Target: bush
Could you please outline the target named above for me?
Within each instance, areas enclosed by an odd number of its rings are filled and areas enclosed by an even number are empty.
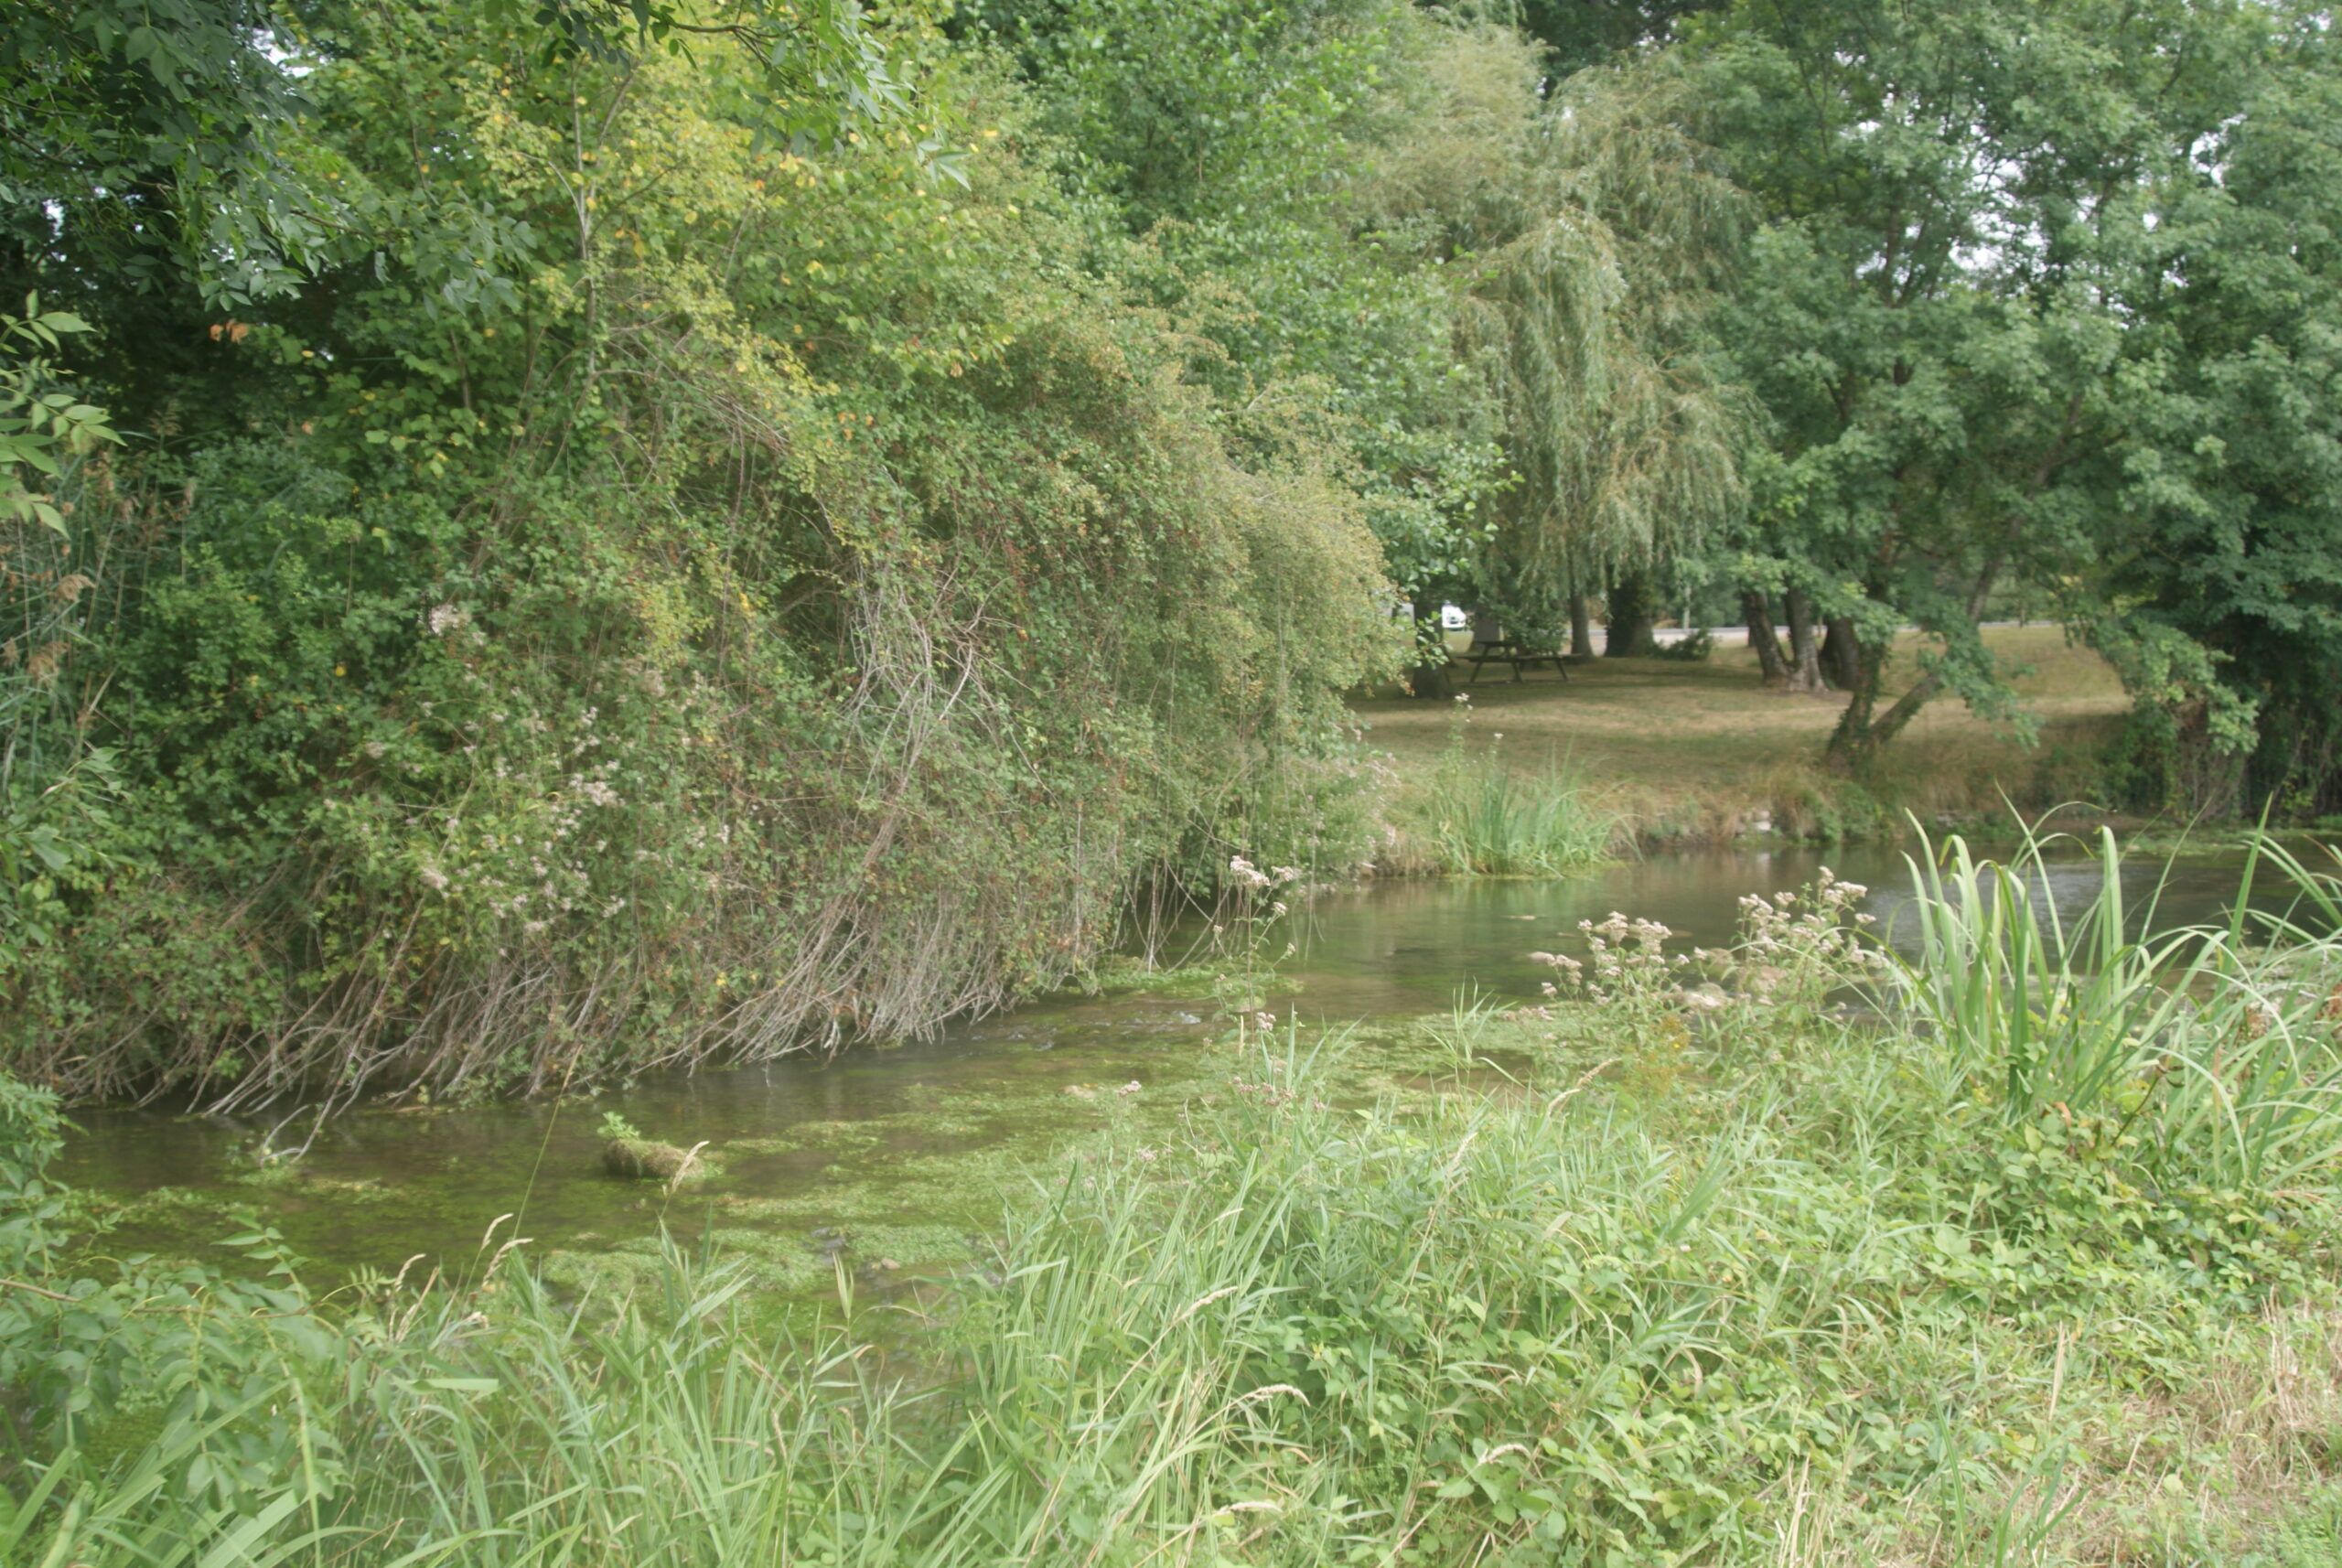
[[[81,871],[51,877],[32,940],[0,950],[0,991],[16,1071],[81,1097],[179,1092],[216,1108],[385,1087],[488,1093],[906,1034],[1066,979],[1112,940],[1134,886],[1210,880],[1237,848],[1331,869],[1362,854],[1338,693],[1394,659],[1377,550],[1335,448],[1295,436],[1271,450],[1239,445],[1190,377],[1187,343],[1082,267],[1085,231],[1005,140],[969,159],[969,188],[939,199],[909,146],[875,144],[815,168],[726,119],[721,66],[656,58],[634,70],[548,65],[490,17],[464,7],[371,16],[316,79],[317,151],[348,173],[354,206],[399,231],[402,265],[351,264],[217,347],[250,372],[174,451],[82,475],[74,556],[104,563],[102,588],[44,701],[80,725],[54,770],[9,795],[18,815],[94,740],[113,758],[120,800]],[[569,254],[576,193],[530,149],[567,134],[581,93],[611,115],[597,176],[629,191],[623,228]],[[371,130],[419,88],[489,73],[511,91],[433,99],[456,166],[428,170]],[[509,223],[493,258],[414,218],[434,201],[474,201]],[[762,234],[737,267],[713,268],[704,235]]]
[[[1693,628],[1687,636],[1658,644],[1656,657],[1683,661],[1704,662],[1712,656],[1714,647],[1713,633],[1707,627]]]

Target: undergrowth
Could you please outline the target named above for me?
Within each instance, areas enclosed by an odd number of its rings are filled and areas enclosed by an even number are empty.
[[[1346,1033],[1241,1032],[1174,1132],[1139,1122],[1029,1180],[983,1265],[942,1290],[871,1309],[843,1274],[833,1326],[776,1337],[736,1271],[674,1250],[624,1295],[564,1300],[495,1247],[463,1289],[375,1283],[334,1313],[211,1295],[205,1346],[133,1333],[191,1311],[101,1277],[5,1293],[21,1423],[0,1556],[56,1563],[2184,1563],[2331,1561],[2342,1435],[2342,1312],[2335,1251],[2342,1164],[2342,961],[2336,881],[2276,854],[2287,913],[2187,936],[2141,938],[2106,843],[2099,902],[2067,922],[2039,897],[2038,850],[2004,871],[1975,865],[1956,840],[1921,868],[1902,923],[1917,956],[1886,957],[1850,884],[1751,902],[1733,950],[1683,953],[1662,927],[1621,917],[1580,930],[1542,1002],[1506,1007],[1470,998],[1424,1026],[1422,1080],[1358,1103]],[[18,1094],[6,1262],[17,1280],[59,1221],[38,1167],[39,1097]],[[143,1397],[71,1400],[70,1322],[114,1302]]]
[[[1421,860],[1424,869],[1462,875],[1559,875],[1584,869],[1607,858],[1619,827],[1615,816],[1594,806],[1585,779],[1557,762],[1537,774],[1520,774],[1494,754],[1475,757],[1467,752],[1465,737],[1472,718],[1467,697],[1458,695],[1451,707],[1448,742],[1435,767],[1400,810],[1400,817],[1414,842],[1412,852],[1391,858],[1404,865]]]

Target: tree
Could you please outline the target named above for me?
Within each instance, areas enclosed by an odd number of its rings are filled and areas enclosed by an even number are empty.
[[[1842,765],[1862,767],[1939,693],[1954,692],[1985,713],[2014,716],[2007,687],[1975,629],[2009,582],[2054,580],[2084,558],[2108,499],[2091,464],[2122,440],[2139,191],[2238,107],[2236,69],[2257,25],[2241,11],[2170,5],[1947,3],[1904,5],[1742,4],[1686,25],[1704,83],[1703,127],[1766,214],[1734,305],[1730,341],[1770,424],[1768,451],[1753,466],[1746,573],[1756,585],[1811,595],[1850,693],[1829,751]],[[1883,699],[1891,638],[1907,622],[1928,635],[1920,677],[1891,703]]]
[[[1557,73],[1564,74],[1591,66],[1614,63],[1620,56],[1670,40],[1684,19],[1714,6],[1718,0],[1519,0],[1512,17],[1524,33],[1548,46]]]
[[[220,307],[285,291],[329,231],[330,206],[285,154],[285,133],[301,108],[297,84],[283,56],[300,43],[289,8],[267,0],[26,0],[0,27],[0,287],[12,296],[74,273],[110,290],[194,290]]]
[[[1794,632],[1807,596],[1829,631],[1810,667],[1850,693],[1830,754],[1862,767],[1939,693],[2023,721],[1975,627],[2013,587],[2045,590],[2125,674],[2165,777],[2203,805],[2287,793],[2304,810],[2334,797],[2332,705],[2335,526],[2327,338],[2336,321],[2334,52],[2322,15],[2305,7],[2070,0],[1988,4],[1736,5],[1687,22],[1684,52],[1706,82],[1699,126],[1766,214],[1734,298],[1730,338],[1770,428],[1754,461],[1739,572],[1752,588],[1787,594]],[[1919,676],[1890,703],[1884,693],[1890,639],[1907,622],[1925,634]],[[1790,682],[1808,664],[1800,631]]]
[[[999,0],[976,9],[980,26],[1013,48],[1045,106],[1064,175],[1113,230],[1097,247],[1100,270],[1162,309],[1197,341],[1191,374],[1212,392],[1225,430],[1258,462],[1283,463],[1298,448],[1338,451],[1381,548],[1394,595],[1418,610],[1419,691],[1434,691],[1445,656],[1436,620],[1444,598],[1470,598],[1492,523],[1487,501],[1504,480],[1494,379],[1458,330],[1465,277],[1422,212],[1390,199],[1381,170],[1406,156],[1439,110],[1419,81],[1453,34],[1402,0],[1338,0],[1327,5],[1176,4],[1170,0],[1077,0],[1035,5]],[[1523,103],[1533,109],[1533,81],[1520,84]]]
[[[1734,511],[1741,497],[1736,452],[1746,413],[1709,330],[1716,289],[1726,280],[1742,216],[1735,193],[1715,175],[1714,155],[1684,134],[1680,100],[1687,81],[1663,63],[1581,73],[1549,95],[1542,51],[1510,33],[1479,27],[1452,32],[1425,64],[1423,124],[1386,156],[1376,196],[1391,220],[1424,228],[1467,284],[1465,356],[1492,375],[1510,483],[1490,501],[1496,525],[1478,565],[1483,584],[1499,591],[1509,618],[1558,627],[1569,600],[1643,572],[1695,542]]]
[[[371,257],[380,225],[349,209],[345,171],[332,153],[297,135],[311,79],[367,26],[368,7],[328,0],[22,0],[0,25],[0,299],[38,289],[74,307],[101,328],[90,357],[122,387],[200,381],[219,362],[199,350],[205,328],[265,300],[284,298],[328,265]],[[645,49],[748,61],[757,91],[739,94],[745,115],[765,134],[805,151],[908,111],[908,72],[925,36],[914,9],[881,33],[853,0],[726,0],[703,6],[661,0],[493,0],[488,10],[521,32],[545,58],[620,62]],[[933,113],[919,143],[930,166],[951,175],[955,157]],[[189,402],[206,407],[233,388],[217,387]]]
[[[2207,128],[2160,159],[2129,199],[2119,296],[2131,319],[2122,367],[2123,437],[2090,472],[2109,500],[2094,519],[2092,564],[2068,581],[2068,618],[2115,661],[2137,700],[2135,774],[2143,800],[2192,810],[2263,809],[2307,818],[2342,806],[2342,63],[2322,15],[2309,8],[2270,8],[2237,40],[2220,78],[2194,81]]]

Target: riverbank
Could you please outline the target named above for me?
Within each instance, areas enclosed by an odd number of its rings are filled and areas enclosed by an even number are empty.
[[[2103,799],[2100,757],[2129,704],[2112,669],[2092,650],[2069,646],[2057,627],[1989,628],[1985,639],[1998,658],[2029,671],[2012,682],[2039,731],[2030,746],[2009,726],[1980,719],[1952,697],[1930,703],[1866,778],[1851,779],[1824,766],[1822,751],[1844,699],[1767,691],[1746,648],[1718,648],[1709,660],[1599,659],[1571,667],[1566,681],[1550,671],[1532,671],[1516,684],[1499,666],[1464,690],[1469,718],[1460,744],[1475,774],[1502,771],[1530,797],[1566,789],[1606,825],[1617,850],[1729,842],[1759,830],[1817,843],[1900,836],[1907,811],[1933,827],[2007,822],[2007,800],[2026,811]],[[1387,695],[1353,703],[1369,750],[1380,754],[1383,811],[1393,828],[1379,864],[1390,873],[1450,868],[1413,826],[1456,744],[1457,703]],[[1913,638],[1890,669],[1890,699],[1918,676]]]
[[[1226,1018],[1188,1050],[1178,1094],[1104,1095],[1107,1123],[1013,1180],[972,1263],[874,1305],[861,1273],[836,1269],[826,1325],[776,1326],[757,1284],[722,1244],[653,1251],[636,1271],[549,1291],[495,1226],[458,1284],[366,1280],[326,1313],[228,1286],[66,1284],[78,1314],[116,1322],[93,1399],[77,1416],[78,1451],[18,1470],[49,1490],[0,1527],[10,1559],[156,1564],[823,1562],[866,1564],[1646,1563],[2331,1563],[2342,1534],[2331,1434],[2342,1425],[2342,1090],[2333,1082],[2342,953],[2329,939],[2272,956],[2215,943],[2179,997],[2138,982],[2152,949],[2095,950],[2091,976],[2045,954],[2060,1005],[2005,1010],[1974,989],[2044,932],[1957,890],[1918,902],[1931,932],[1905,968],[1858,956],[1869,903],[1839,883],[1752,908],[1735,951],[1676,964],[1687,942],[1622,920],[1599,947],[1552,918],[1517,927],[1555,995],[1363,1026]],[[202,1315],[208,1400],[188,1420],[159,1407],[185,1314]],[[91,1366],[77,1341],[22,1340],[29,1412]],[[1871,985],[1883,1006],[1849,1015],[1830,1001],[1849,982]]]
[[[1796,888],[1826,864],[1885,889],[1908,886],[1900,852],[1780,850],[1665,854],[1616,862],[1568,879],[1395,877],[1315,894],[1269,927],[1264,952],[1198,918],[1175,929],[1151,968],[1133,958],[1105,970],[1095,991],[1058,993],[990,1017],[955,1021],[935,1036],[739,1068],[650,1074],[602,1092],[533,1101],[370,1104],[340,1112],[327,1125],[85,1107],[57,1167],[66,1180],[110,1208],[117,1250],[170,1254],[248,1228],[235,1212],[254,1212],[306,1258],[317,1283],[336,1283],[414,1257],[458,1273],[498,1214],[516,1212],[533,1255],[565,1282],[611,1281],[654,1265],[661,1225],[686,1235],[715,1234],[768,1292],[825,1284],[840,1264],[875,1289],[893,1277],[961,1269],[998,1221],[1002,1188],[1072,1143],[1118,1122],[1176,1122],[1235,1021],[1264,1008],[1316,1024],[1349,1021],[1388,1036],[1450,1010],[1459,992],[1513,1004],[1536,1000],[1545,972],[1526,956],[1541,941],[1620,908],[1666,922],[1692,943],[1718,947],[1731,940],[1742,896]],[[605,1176],[600,1119],[613,1106],[646,1136],[683,1148],[705,1144],[715,1172],[671,1192]],[[2190,883],[2191,911],[2216,908],[2234,880]]]
[[[310,914],[253,902],[222,925],[130,868],[81,886],[86,917],[59,920],[55,941],[22,949],[7,996],[8,1069],[87,1102],[184,1096],[219,1112],[384,1090],[442,1101],[621,1082],[644,1063],[726,1065],[922,1034],[1086,977],[1122,934],[1139,866],[1161,891],[1173,873],[1203,899],[1231,849],[1305,869],[1314,881],[1433,871],[1548,876],[1656,846],[1894,837],[1910,810],[1929,824],[2004,819],[2000,791],[2036,806],[2093,794],[2096,750],[2123,706],[2111,671],[2042,628],[1992,632],[2003,657],[2038,667],[2019,687],[2043,714],[2043,743],[2031,750],[1947,701],[1929,707],[1873,777],[1849,780],[1820,763],[1834,702],[1767,693],[1730,650],[1707,661],[1596,660],[1563,684],[1550,671],[1473,687],[1470,703],[1372,701],[1357,708],[1367,754],[1289,762],[1303,783],[1215,815],[1202,852],[1135,849],[1151,835],[1036,836],[1005,860],[980,847],[1003,823],[1033,820],[1004,797],[979,811],[940,792],[915,815],[923,849],[906,850],[899,826],[843,829],[841,819],[788,837],[788,854],[740,860],[717,791],[690,791],[690,811],[714,813],[679,849],[646,764],[623,789],[522,795],[533,838],[495,831],[368,863],[421,879],[396,896],[332,905],[391,925],[324,942],[289,940]],[[571,870],[558,919],[530,912],[553,883],[474,885],[449,868],[481,848]],[[618,810],[623,800],[637,827],[587,843],[634,843],[627,862],[579,855],[587,821]],[[476,963],[528,985],[470,982]],[[289,858],[254,884],[282,890]],[[971,881],[937,868],[964,861],[983,868]],[[541,997],[537,1012],[515,1013],[521,991]],[[1014,963],[994,950],[1013,931]],[[834,970],[806,955],[840,951]],[[564,1004],[574,981],[590,1001]]]
[[[1570,877],[1391,877],[1314,894],[1267,926],[1265,950],[1199,918],[1175,929],[1151,968],[1133,956],[1101,975],[1097,988],[1047,995],[1000,1015],[955,1022],[932,1037],[746,1067],[649,1074],[597,1091],[535,1101],[372,1104],[280,1121],[81,1108],[56,1171],[110,1217],[115,1251],[202,1257],[213,1240],[266,1223],[306,1260],[312,1283],[335,1285],[415,1257],[417,1270],[463,1273],[500,1214],[532,1239],[529,1253],[567,1285],[621,1283],[656,1266],[661,1230],[715,1238],[765,1293],[802,1293],[844,1268],[868,1288],[965,1268],[999,1220],[1001,1190],[1111,1125],[1176,1124],[1232,1027],[1264,1009],[1314,1026],[1350,1023],[1393,1045],[1474,1001],[1502,1007],[1536,1002],[1551,972],[1529,956],[1619,908],[1670,926],[1680,947],[1724,948],[1733,940],[1745,897],[1794,891],[1828,867],[1875,889],[1866,908],[1900,941],[1912,876],[1903,846],[1771,846],[1621,857]],[[2239,857],[2197,857],[2172,868],[2151,854],[2129,860],[2125,893],[2135,908],[2155,899],[2161,924],[2218,920],[2241,875]],[[709,1174],[677,1187],[615,1180],[606,1174],[604,1113],[613,1110],[647,1138],[708,1155]],[[1366,1074],[1370,1053],[1352,1052],[1348,1071]],[[2078,896],[2061,869],[2061,897]]]

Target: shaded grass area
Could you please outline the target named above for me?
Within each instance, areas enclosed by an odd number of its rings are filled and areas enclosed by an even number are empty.
[[[0,1559],[114,1563],[1144,1563],[2317,1564],[2342,1545],[2342,885],[2280,854],[2268,869],[2299,889],[2294,929],[2201,932],[2182,955],[2126,935],[2111,865],[2099,902],[2071,923],[2034,906],[2032,866],[2004,877],[1953,850],[1917,897],[1928,919],[1916,958],[1890,960],[1863,939],[1858,891],[1832,881],[1756,906],[1734,951],[1681,954],[1663,929],[1618,918],[1550,957],[1554,993],[1542,1004],[1502,1009],[1462,995],[1448,1014],[1370,1030],[1240,1029],[1202,1058],[1181,1104],[1129,1107],[1061,1157],[1003,1178],[1002,1217],[963,1274],[874,1309],[846,1270],[828,1325],[772,1328],[751,1267],[665,1250],[578,1301],[506,1258],[459,1292],[375,1288],[317,1344],[279,1335],[314,1316],[237,1301],[214,1314],[215,1396],[110,1437],[102,1408],[63,1423],[64,1456],[18,1455]],[[870,1128],[808,1125],[743,1159],[877,1147]],[[185,1365],[182,1343],[142,1351],[152,1371]],[[2191,967],[2178,990],[2151,983],[2175,956]]]
[[[1600,659],[1574,667],[1566,683],[1548,672],[1468,687],[1474,762],[1528,783],[1559,769],[1588,781],[1590,809],[1617,817],[1628,837],[1659,842],[1730,838],[1760,817],[1798,836],[1830,839],[1895,833],[1907,809],[1929,821],[1999,815],[2002,793],[2028,809],[2090,798],[2099,789],[2097,753],[2118,727],[2128,703],[2111,669],[2091,650],[2070,647],[2057,628],[1990,628],[1985,640],[2007,664],[2027,671],[2013,682],[2025,706],[2039,719],[2038,743],[2027,747],[2012,729],[1976,717],[1954,698],[1929,703],[1867,779],[1848,781],[1823,768],[1821,755],[1844,700],[1767,692],[1746,649],[1720,648],[1708,661]],[[1452,702],[1383,696],[1354,703],[1370,747],[1387,753],[1391,819],[1403,824],[1437,774],[1449,746]],[[1889,674],[1889,699],[1918,677],[1917,639],[1907,639]],[[1397,870],[1436,868],[1436,858],[1401,845]]]

